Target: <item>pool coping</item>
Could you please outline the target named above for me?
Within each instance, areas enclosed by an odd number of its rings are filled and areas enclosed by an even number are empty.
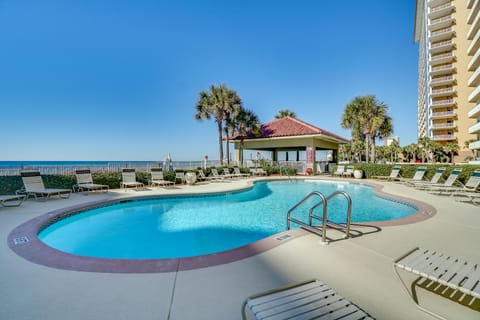
[[[160,195],[129,196],[105,200],[98,200],[51,211],[29,220],[15,228],[8,236],[7,240],[9,248],[17,254],[30,262],[52,268],[74,271],[109,273],[159,273],[184,271],[220,265],[244,259],[262,253],[294,239],[311,233],[303,229],[288,230],[268,237],[241,247],[213,254],[183,258],[163,259],[121,259],[99,258],[75,255],[60,251],[45,244],[37,236],[39,232],[47,226],[66,217],[86,210],[128,201],[162,198],[188,197],[195,196],[214,196],[220,194],[228,194],[245,191],[253,187],[254,183],[258,181],[278,181],[282,179],[259,179],[261,180],[249,181],[248,187],[243,187],[230,191]],[[429,204],[413,199],[387,193],[383,191],[384,186],[370,181],[362,182],[340,180],[346,182],[367,185],[373,187],[375,193],[381,197],[415,206],[419,210],[411,215],[395,220],[360,223],[360,225],[379,228],[383,227],[396,226],[420,222],[428,219],[436,214],[436,209]],[[323,176],[321,180],[340,181],[336,179],[325,179]]]

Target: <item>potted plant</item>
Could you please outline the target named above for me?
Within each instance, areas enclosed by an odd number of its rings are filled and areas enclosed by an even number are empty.
[[[363,178],[363,172],[360,168],[360,167],[355,166],[354,169],[354,170],[353,174],[356,179],[360,179]]]

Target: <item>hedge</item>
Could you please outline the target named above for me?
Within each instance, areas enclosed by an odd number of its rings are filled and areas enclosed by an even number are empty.
[[[370,178],[373,176],[389,176],[393,167],[396,165],[401,165],[400,176],[404,178],[412,178],[414,175],[418,167],[425,166],[428,168],[423,179],[430,180],[438,168],[445,166],[446,170],[443,176],[447,177],[454,168],[461,168],[462,171],[457,180],[465,184],[475,169],[480,169],[480,165],[470,165],[466,164],[462,165],[436,164],[435,165],[429,164],[412,164],[408,163],[396,164],[378,164],[356,163],[354,164],[345,164],[345,168],[348,165],[353,165],[355,170],[363,170],[363,178]],[[339,165],[332,167],[330,173],[333,175]]]

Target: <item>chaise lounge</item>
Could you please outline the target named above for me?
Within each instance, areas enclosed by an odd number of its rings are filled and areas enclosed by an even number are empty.
[[[25,194],[27,199],[30,196],[34,196],[35,200],[44,199],[48,199],[53,196],[58,196],[65,199],[69,198],[72,192],[72,189],[65,189],[45,188],[41,175],[39,171],[25,171],[20,173],[21,175],[24,186],[24,188],[16,191],[16,194]]]
[[[174,182],[167,180],[164,179],[164,177],[163,172],[161,168],[151,168],[151,182],[150,180],[151,186],[161,186],[165,187],[174,185]]]
[[[264,319],[316,319],[325,320],[348,319],[362,320],[365,319],[374,319],[359,307],[348,300],[341,296],[322,282],[318,280],[311,280],[288,287],[270,291],[250,297],[245,301],[242,310],[242,316],[244,320],[247,319],[247,315],[246,308],[248,308],[257,320]]]
[[[75,170],[76,180],[77,178],[77,184],[73,186],[74,191],[84,192],[95,191],[101,191],[108,192],[109,188],[109,185],[95,184],[92,177],[91,172],[89,169],[83,169],[81,170]]]
[[[0,195],[0,205],[4,207],[15,207],[20,206],[25,199],[27,195],[23,195],[19,194],[20,195]]]
[[[135,169],[125,168],[127,169],[122,169],[122,176],[121,189],[122,187],[125,191],[129,187],[135,187],[135,190],[139,191],[138,190],[139,187],[144,188],[144,184],[140,182],[136,181],[136,178]]]

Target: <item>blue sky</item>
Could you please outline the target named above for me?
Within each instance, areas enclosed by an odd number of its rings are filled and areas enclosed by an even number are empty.
[[[196,122],[194,107],[200,91],[209,89],[211,84],[225,84],[238,92],[246,107],[256,112],[262,123],[272,121],[279,109],[291,109],[300,119],[350,139],[350,132],[339,127],[344,106],[357,95],[372,94],[390,106],[390,114],[394,120],[395,135],[400,137],[401,146],[417,141],[417,77],[418,47],[413,42],[414,0],[273,1],[152,1],[141,0],[89,1],[32,1],[0,0],[0,136],[2,140],[0,160],[161,160],[169,151],[175,160],[201,160],[206,153],[210,159],[218,159],[217,131],[214,121]]]

